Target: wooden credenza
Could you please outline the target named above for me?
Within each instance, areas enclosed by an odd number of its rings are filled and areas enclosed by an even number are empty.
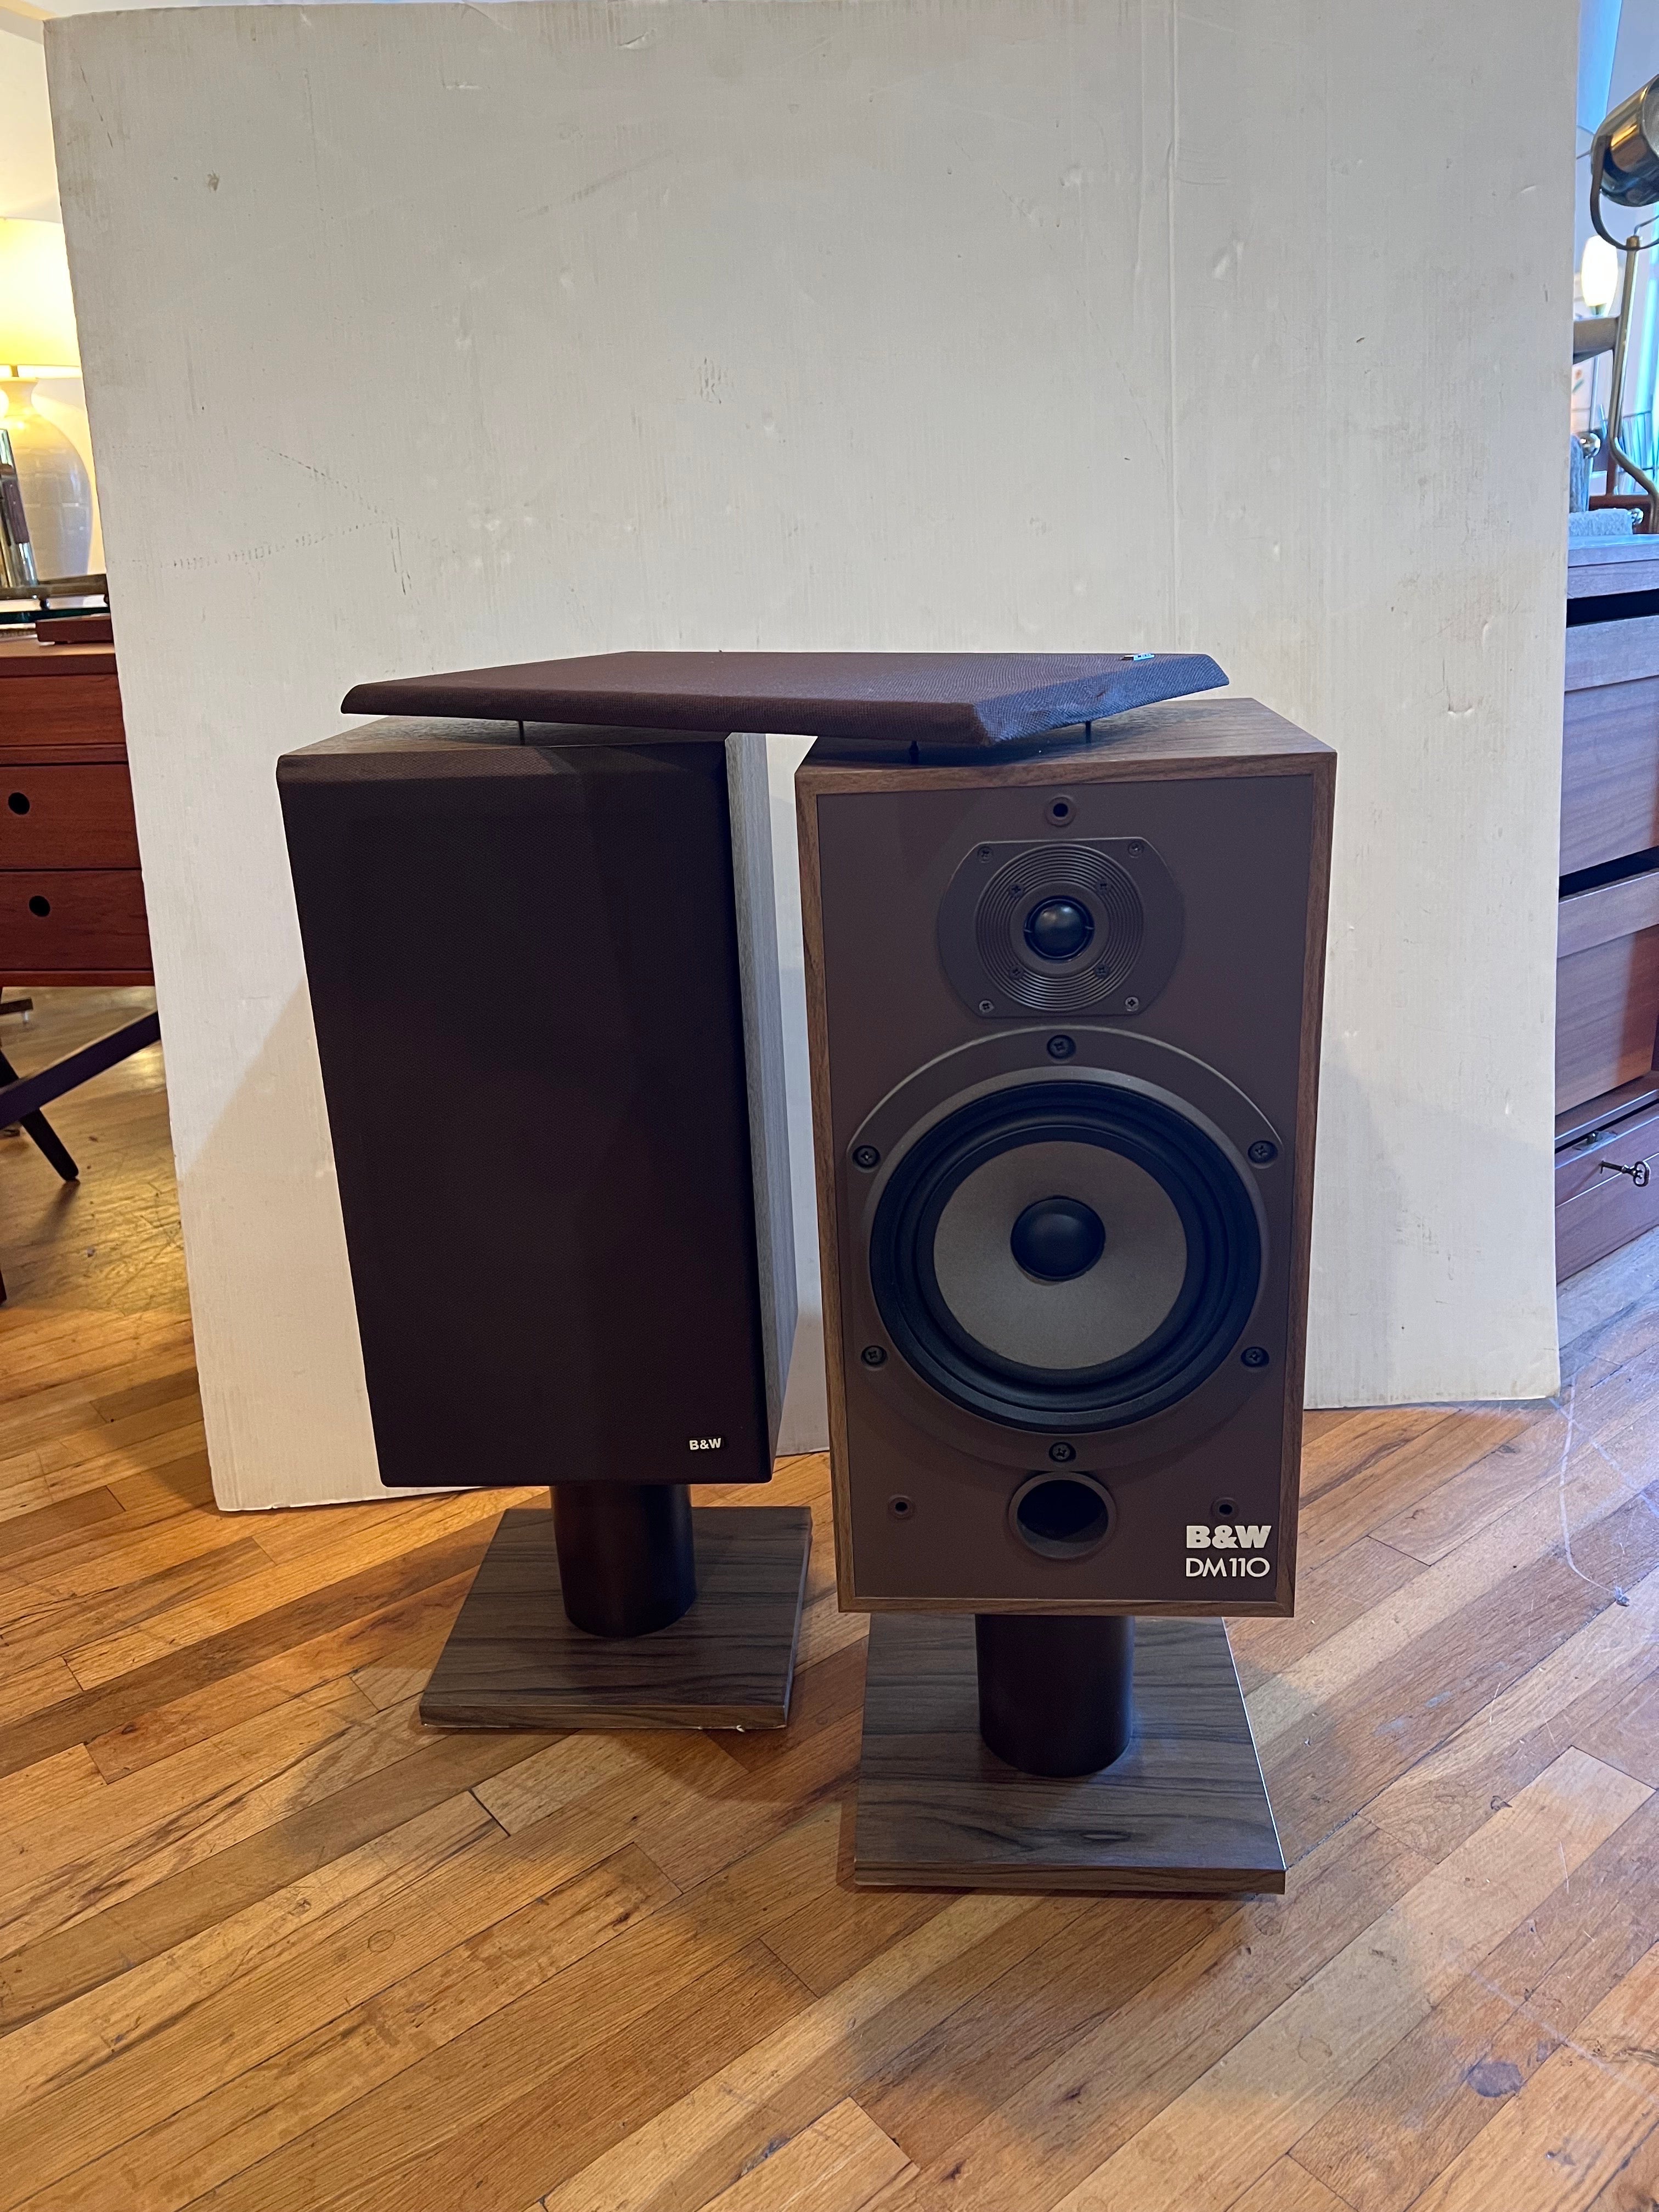
[[[107,645],[46,644],[21,636],[0,638],[0,982],[68,985],[143,984],[152,981],[145,907],[114,651]]]
[[[1573,549],[1569,556],[1562,786],[1556,1064],[1556,1208],[1558,1276],[1563,1279],[1659,1224],[1659,538],[1637,538]],[[1646,1186],[1625,1170],[1647,1167]]]

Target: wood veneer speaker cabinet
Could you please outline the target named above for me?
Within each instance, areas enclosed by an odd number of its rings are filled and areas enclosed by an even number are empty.
[[[1556,1187],[1558,1275],[1565,1278],[1659,1223],[1659,1185],[1650,1179],[1650,1156],[1659,1156],[1659,545],[1646,538],[1574,549],[1569,560],[1558,954]]]

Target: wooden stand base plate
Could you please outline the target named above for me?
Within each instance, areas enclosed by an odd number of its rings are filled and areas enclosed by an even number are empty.
[[[1136,1620],[1134,1739],[1121,1759],[1098,1775],[1060,1781],[1024,1774],[991,1753],[978,1734],[975,1624],[972,1615],[880,1613],[872,1617],[854,1850],[857,1886],[1193,1894],[1284,1892],[1285,1863],[1222,1620],[1145,1617]]]
[[[573,1626],[562,1610],[551,1511],[515,1508],[505,1511],[420,1703],[422,1721],[456,1728],[562,1729],[779,1729],[787,1723],[811,1540],[811,1514],[804,1506],[694,1508],[692,1518],[700,1595],[681,1620],[639,1638],[596,1638]]]

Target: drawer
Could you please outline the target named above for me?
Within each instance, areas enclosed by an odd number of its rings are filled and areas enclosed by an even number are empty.
[[[1659,1224],[1659,1114],[1650,1109],[1613,1128],[1589,1146],[1569,1149],[1558,1156],[1555,1172],[1557,1275],[1562,1280]],[[1630,1177],[1604,1170],[1602,1161],[1615,1161],[1627,1167],[1644,1161],[1650,1170],[1648,1187],[1638,1189]]]
[[[1602,685],[1619,684],[1659,675],[1659,616],[1650,615],[1568,627],[1566,631],[1565,687],[1568,693]]]
[[[1559,1113],[1634,1079],[1653,1067],[1656,1028],[1659,1026],[1659,926],[1573,951],[1558,961],[1556,1063],[1556,1110]],[[1564,935],[1571,926],[1564,918]]]
[[[0,870],[134,869],[140,864],[129,772],[124,763],[14,766],[0,764]]]
[[[118,679],[113,673],[65,674],[8,674],[0,682],[0,763],[15,761],[36,763],[88,759],[114,761],[124,760],[125,750]]]
[[[1564,718],[1560,872],[1565,875],[1659,845],[1659,678],[1567,694]]]
[[[12,981],[34,980],[68,971],[143,975],[149,970],[150,959],[141,873],[132,871],[0,872],[0,975]]]

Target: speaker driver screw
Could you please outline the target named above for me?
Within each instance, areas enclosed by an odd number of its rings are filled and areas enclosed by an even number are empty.
[[[1139,1010],[1140,1002],[1138,997],[1132,995],[1126,998],[1124,1001],[1124,1012],[1133,1014]]]
[[[879,1164],[880,1153],[877,1148],[867,1144],[857,1146],[852,1155],[854,1165],[862,1170],[872,1170]]]
[[[993,848],[988,845],[982,845],[977,848],[976,857],[982,861],[990,860],[993,856]]]
[[[1251,1163],[1257,1165],[1263,1165],[1272,1163],[1278,1156],[1278,1146],[1270,1140],[1261,1139],[1250,1144],[1247,1155]]]
[[[1049,1056],[1057,1060],[1067,1060],[1074,1055],[1077,1048],[1074,1039],[1066,1035],[1056,1035],[1048,1041],[1047,1050]]]
[[[1145,850],[1143,842],[1139,840],[1130,840],[1127,844],[1126,849],[1127,855],[1131,857],[1140,857]]]
[[[1250,1369],[1256,1370],[1265,1369],[1269,1364],[1270,1355],[1266,1349],[1259,1346],[1248,1347],[1241,1356],[1243,1364]]]
[[[1076,1459],[1076,1449],[1067,1443],[1057,1442],[1050,1446],[1048,1455],[1051,1461],[1060,1463],[1069,1463]]]
[[[982,1015],[991,1015],[994,1011],[994,1002],[989,1000],[982,1000],[978,1002],[978,1012]]]
[[[871,1368],[878,1368],[885,1363],[887,1353],[882,1346],[872,1345],[864,1348],[860,1355],[863,1364]],[[1265,1363],[1265,1353],[1261,1358]]]

